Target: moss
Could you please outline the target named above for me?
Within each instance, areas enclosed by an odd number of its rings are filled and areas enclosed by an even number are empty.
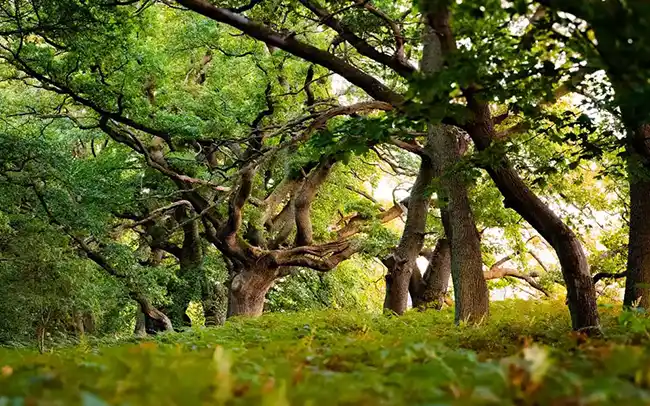
[[[492,304],[491,320],[480,327],[454,326],[452,310],[411,312],[400,318],[338,311],[268,314],[258,319],[235,319],[218,328],[162,335],[150,340],[94,343],[87,340],[76,346],[41,355],[29,350],[0,349],[0,404],[73,404],[96,405],[110,404],[149,405],[209,404],[322,405],[344,404],[367,405],[400,405],[451,404],[457,405],[610,404],[648,404],[650,400],[650,354],[648,350],[648,319],[642,314],[622,314],[610,307],[602,307],[606,339],[590,340],[570,333],[567,309],[559,302],[506,301]]]

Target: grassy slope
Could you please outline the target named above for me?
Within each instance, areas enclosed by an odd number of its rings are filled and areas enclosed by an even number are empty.
[[[43,355],[17,350],[0,350],[0,404],[84,404],[90,406],[109,404],[152,405],[175,404],[195,404],[332,405],[336,404],[393,405],[551,404],[557,405],[608,404],[629,405],[650,403],[650,352],[648,348],[647,319],[622,315],[611,309],[601,309],[609,340],[585,341],[568,331],[569,321],[563,304],[511,301],[492,304],[492,321],[478,328],[454,327],[452,311],[412,312],[401,318],[330,312],[290,314],[270,314],[256,320],[234,320],[224,327],[162,336],[150,341],[97,345],[85,344]]]

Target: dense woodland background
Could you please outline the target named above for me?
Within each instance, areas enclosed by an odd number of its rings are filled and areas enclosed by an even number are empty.
[[[265,0],[212,2],[207,0],[6,0],[0,2],[0,341],[1,345],[37,345],[41,350],[82,336],[119,337],[223,324],[227,317],[330,308],[401,315],[409,308],[455,308],[455,323],[480,323],[489,320],[489,297],[509,289],[522,290],[530,300],[567,300],[566,328],[597,335],[602,332],[597,301],[646,309],[650,279],[650,4],[641,0],[597,0],[363,1]]]

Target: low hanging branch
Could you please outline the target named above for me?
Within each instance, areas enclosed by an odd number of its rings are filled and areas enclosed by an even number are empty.
[[[486,280],[498,279],[505,277],[513,277],[522,280],[526,282],[532,287],[543,293],[545,296],[550,297],[550,293],[534,279],[540,276],[536,273],[525,274],[511,268],[499,267],[493,267],[488,271],[483,273]]]
[[[484,272],[484,276],[486,280],[498,279],[505,277],[513,277],[525,281],[532,287],[543,293],[545,296],[550,297],[550,293],[536,280],[540,275],[535,272],[525,274],[515,269],[502,266],[509,261],[515,256],[519,254],[520,251],[516,251],[502,258],[493,264],[487,272]],[[529,252],[542,267],[548,272],[548,270],[541,261],[538,256],[530,252]],[[527,243],[539,237],[535,235],[529,238],[526,242]]]

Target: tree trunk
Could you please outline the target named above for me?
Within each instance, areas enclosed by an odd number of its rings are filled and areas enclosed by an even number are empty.
[[[146,322],[144,313],[139,309],[136,312],[136,321],[134,329],[134,335],[138,337],[144,337],[147,335],[146,326]]]
[[[228,307],[228,317],[239,316],[244,316],[253,317],[260,316],[263,312],[266,295],[268,291],[273,285],[276,278],[277,272],[271,269],[260,269],[254,268],[237,273],[232,280],[231,285]]]
[[[435,248],[431,254],[426,258],[429,262],[424,275],[420,275],[419,271],[415,271],[412,276],[410,290],[413,306],[423,309],[430,308],[441,309],[447,295],[448,286],[451,275],[451,253],[449,241],[445,238],[438,240]]]
[[[169,288],[173,302],[170,311],[168,314],[174,325],[186,327],[191,327],[191,320],[187,314],[187,310],[193,297],[198,296],[197,287],[200,287],[194,281],[203,279],[205,271],[203,267],[204,253],[202,242],[199,231],[199,225],[197,220],[192,220],[187,207],[183,206],[179,206],[175,211],[175,217],[178,223],[182,224],[183,234],[183,243],[180,254],[179,261],[179,269],[178,276],[180,280],[177,284],[173,284]]]
[[[393,295],[392,290],[392,277],[389,270],[389,272],[385,275],[385,296],[383,306],[384,309],[390,309],[390,303],[392,295]],[[382,260],[382,261],[387,268],[390,269],[388,264],[385,261],[387,260]],[[407,297],[407,301],[408,303],[408,299]]]
[[[650,125],[642,125],[635,135],[637,142],[630,149],[632,153],[629,158],[628,171],[630,186],[630,210],[628,256],[626,286],[624,300],[624,307],[638,306],[645,309],[650,309],[650,157],[643,156],[650,150]]]
[[[434,129],[431,139],[432,149],[437,172],[441,174],[438,200],[441,207],[447,210],[449,214],[448,221],[443,222],[445,226],[445,231],[451,247],[451,271],[454,289],[455,313],[455,319],[457,323],[463,321],[474,323],[479,322],[489,315],[489,296],[486,283],[483,274],[480,238],[469,202],[467,189],[462,174],[450,172],[460,159],[459,135],[460,131],[451,126],[441,125]]]
[[[82,320],[85,333],[90,334],[94,334],[96,331],[96,327],[95,318],[92,312],[91,311],[87,311],[83,313]]]
[[[202,302],[205,321],[205,326],[210,327],[219,326],[225,324],[228,306],[228,290],[223,284],[219,283],[209,286],[209,282],[205,281],[202,296]]]
[[[567,290],[567,298],[572,321],[572,328],[576,330],[598,333],[600,328],[595,289],[591,277],[588,262],[580,242],[571,229],[537,196],[528,188],[507,159],[503,157],[500,161],[487,167],[487,171],[504,197],[505,206],[513,209],[527,221],[555,250],[559,260]],[[468,106],[474,115],[467,127],[469,134],[480,151],[484,151],[491,146],[495,133],[489,107],[486,103],[478,101],[469,90],[466,96],[468,100]]]
[[[407,220],[399,245],[391,255],[383,261],[388,271],[385,307],[399,315],[403,314],[407,310],[410,280],[413,272],[419,272],[416,268],[416,260],[423,246],[426,222],[432,191],[430,186],[434,175],[434,168],[429,157],[423,156],[421,162],[420,169],[412,189],[408,202]]]
[[[386,299],[383,307],[401,315],[407,310],[409,291],[412,276],[419,277],[419,269],[417,269],[416,260],[423,246],[427,218],[431,196],[433,192],[431,185],[436,173],[430,154],[426,153],[421,155],[421,162],[418,174],[411,191],[408,203],[407,219],[399,245],[389,257],[383,260],[388,269],[388,274],[386,278]],[[420,63],[420,69],[424,75],[431,75],[440,70],[442,64],[440,44],[433,30],[425,24],[423,35],[424,50]],[[430,142],[433,126],[427,123],[428,135],[426,151],[429,152]]]
[[[168,317],[162,312],[154,307],[148,299],[139,293],[135,298],[140,306],[140,310],[145,316],[145,326],[148,333],[153,334],[161,331],[172,332],[174,331],[172,323]]]
[[[505,206],[513,209],[519,214],[545,238],[555,250],[561,265],[564,279],[567,288],[569,308],[574,329],[596,333],[600,333],[599,318],[597,309],[595,288],[592,282],[586,257],[579,241],[571,229],[562,222],[559,217],[526,186],[508,160],[504,156],[499,162],[489,165],[486,169],[505,199]],[[464,127],[471,137],[479,151],[484,151],[491,146],[496,134],[489,106],[486,102],[479,100],[474,87],[468,86],[463,92],[472,116],[470,122]],[[444,3],[439,7],[433,7],[425,16],[439,37],[444,55],[455,51],[456,45],[449,23],[449,11]]]
[[[83,315],[82,313],[78,311],[74,311],[73,314],[73,319],[75,332],[78,337],[84,336],[86,332],[85,331],[83,320]]]

